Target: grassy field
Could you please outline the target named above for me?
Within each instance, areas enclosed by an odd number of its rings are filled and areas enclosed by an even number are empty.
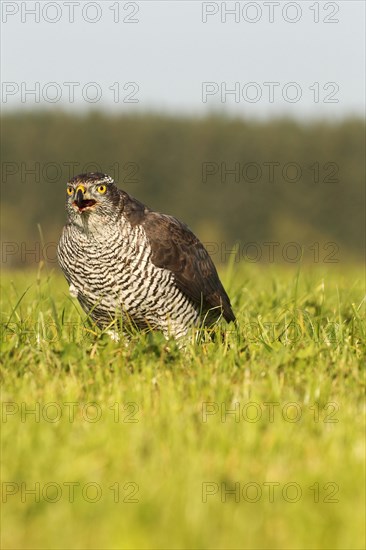
[[[114,342],[88,325],[77,304],[68,295],[66,283],[58,272],[40,268],[38,272],[3,274],[2,282],[2,547],[7,549],[190,548],[362,549],[365,545],[364,396],[365,325],[364,272],[360,268],[340,269],[336,266],[286,269],[235,264],[221,273],[239,320],[239,329],[225,332],[214,341],[180,351],[172,341],[168,346],[159,334],[134,336],[129,344]]]

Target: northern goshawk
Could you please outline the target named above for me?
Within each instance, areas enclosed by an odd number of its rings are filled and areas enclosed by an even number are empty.
[[[186,335],[192,326],[210,326],[222,317],[229,322],[235,320],[229,299],[220,281],[215,267],[208,253],[202,244],[186,225],[173,217],[153,211],[117,187],[111,177],[100,173],[89,173],[76,176],[67,183],[67,206],[68,222],[64,227],[58,248],[58,260],[68,282],[71,294],[78,299],[82,307],[99,327],[107,329],[114,324],[132,324],[139,329],[148,328],[161,330],[166,337],[180,338]]]

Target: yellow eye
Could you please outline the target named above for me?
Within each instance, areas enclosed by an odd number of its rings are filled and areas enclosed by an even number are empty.
[[[72,186],[68,186],[67,189],[67,193],[69,196],[73,195],[74,190]]]
[[[105,185],[100,185],[97,187],[97,191],[101,194],[104,194],[106,192],[107,188],[107,186]]]

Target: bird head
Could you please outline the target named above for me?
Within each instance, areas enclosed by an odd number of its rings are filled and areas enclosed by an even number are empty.
[[[88,173],[73,177],[67,184],[67,199],[66,206],[70,222],[79,223],[91,218],[106,218],[110,219],[116,212],[116,207],[119,202],[119,193],[114,181],[110,176],[100,173]]]

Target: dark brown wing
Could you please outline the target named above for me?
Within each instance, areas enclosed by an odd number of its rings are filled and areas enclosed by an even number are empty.
[[[146,232],[152,251],[152,262],[158,267],[164,268],[173,272],[177,286],[188,298],[205,312],[212,308],[217,308],[217,313],[213,315],[218,318],[222,314],[227,322],[235,321],[235,317],[231,307],[230,300],[221,283],[215,267],[208,253],[202,244],[186,225],[173,217],[146,210],[141,222]]]

